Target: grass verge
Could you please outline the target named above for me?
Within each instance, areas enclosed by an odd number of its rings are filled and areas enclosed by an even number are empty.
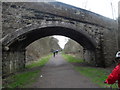
[[[86,67],[77,67],[79,66],[75,67],[75,69],[83,75],[89,77],[93,82],[97,84],[102,88],[109,87],[109,85],[103,83],[106,79],[108,75],[106,70],[102,68]]]
[[[27,84],[30,84],[36,80],[34,79],[38,76],[39,70],[34,70],[36,71],[31,71],[22,73],[20,74],[16,74],[12,76],[11,75],[8,79],[7,77],[7,82],[9,79],[9,83],[8,81],[7,85],[3,86],[6,88],[25,88],[23,87]]]
[[[78,63],[85,62],[81,59],[78,59],[71,55],[66,54],[62,53],[62,55],[68,62],[73,63]]]
[[[49,56],[44,57],[43,56],[40,60],[32,62],[32,63],[26,66],[26,68],[29,68],[40,67],[38,66],[42,67],[47,63],[51,56],[52,55],[47,55]]]
[[[103,68],[94,67],[90,67],[89,65],[89,67],[81,66],[76,66],[74,67],[76,71],[77,70],[79,72],[81,72],[79,73],[91,79],[92,82],[97,84],[102,88],[108,88],[111,86],[107,84],[104,84],[104,82],[108,76],[111,71]],[[72,63],[76,62],[77,63],[82,63],[83,61],[84,60],[79,60],[74,57],[70,55],[64,54],[62,54],[63,56],[68,62]],[[117,86],[118,85],[114,84],[113,83],[112,88],[117,88]]]
[[[31,84],[36,81],[36,80],[40,73],[40,68],[33,70],[32,69],[36,67],[42,67],[47,63],[50,58],[51,55],[44,57],[39,60],[36,62],[34,62],[26,66],[27,69],[30,69],[25,71],[25,72],[20,73],[16,73],[16,74],[11,76],[5,79],[7,80],[4,80],[8,82],[2,87],[7,88],[19,88],[17,87],[22,88],[24,88],[26,85]]]

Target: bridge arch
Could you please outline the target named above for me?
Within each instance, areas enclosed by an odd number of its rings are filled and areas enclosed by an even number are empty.
[[[5,37],[2,41],[3,47],[3,52],[5,56],[3,56],[3,63],[7,56],[9,61],[10,58],[11,63],[17,62],[18,64],[18,66],[13,66],[14,68],[18,67],[17,68],[21,70],[21,69],[25,67],[25,49],[28,45],[37,40],[44,37],[54,35],[60,35],[68,37],[76,41],[77,42],[92,53],[94,56],[92,59],[94,58],[95,61],[95,52],[97,45],[97,44],[96,40],[92,37],[86,32],[85,31],[80,29],[80,28],[73,24],[62,22],[48,22],[50,21],[39,24],[31,24],[23,28],[18,29],[14,32],[10,33],[6,36]],[[7,64],[6,67],[4,66],[5,70],[3,70],[6,74],[8,71],[12,72],[15,71],[11,69],[12,67],[8,70],[6,68],[8,68]],[[6,63],[6,61],[4,62]],[[94,60],[93,62],[95,62]],[[4,63],[2,64],[4,65]],[[7,70],[7,72],[5,71]]]
[[[60,3],[33,3],[27,2],[19,3],[9,2],[7,3],[3,3],[3,17],[3,33],[3,37],[1,40],[3,46],[2,48],[3,52],[2,57],[3,73],[8,73],[13,72],[20,69],[24,67],[25,60],[25,47],[27,46],[34,41],[43,37],[53,35],[61,35],[69,37],[73,39],[79,43],[85,48],[89,50],[92,55],[89,56],[95,56],[95,60],[98,65],[103,65],[103,66],[107,65],[107,66],[111,65],[112,61],[114,60],[114,56],[117,49],[117,40],[116,38],[117,24],[115,21],[97,14],[95,13],[68,5]],[[22,62],[21,58],[23,58]],[[92,64],[94,63],[93,61]],[[13,67],[15,68],[10,68]]]
[[[16,47],[14,48],[21,46],[21,48],[24,48],[28,46],[28,45],[36,40],[37,40],[43,37],[54,35],[62,35],[68,37],[69,37],[77,42],[83,46],[84,48],[92,50],[95,50],[96,46],[97,48],[97,43],[95,39],[88,34],[88,33],[84,31],[86,30],[81,30],[80,27],[78,27],[73,24],[62,22],[49,22],[49,21],[42,24],[32,24],[25,27],[17,30],[14,32],[9,34],[5,37],[3,41],[3,45],[8,47],[12,48]]]

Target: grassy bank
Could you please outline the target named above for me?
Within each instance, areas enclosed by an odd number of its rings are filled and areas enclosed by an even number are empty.
[[[97,84],[102,88],[110,87],[110,85],[102,83],[104,82],[111,71],[103,68],[94,67],[86,66],[88,67],[84,66],[76,66],[74,67],[76,71],[77,70],[79,72],[81,72],[79,73],[85,76],[90,78],[92,82]],[[67,61],[71,63],[76,63],[74,62],[79,63],[83,63],[83,60],[76,59],[76,58],[70,55],[64,54],[63,55],[63,56]],[[116,87],[115,83],[114,85],[112,85],[113,88],[117,88]]]
[[[2,87],[9,88],[15,88],[19,87],[20,88],[24,88],[26,85],[31,84],[36,81],[36,80],[40,73],[40,66],[41,67],[42,67],[47,63],[51,56],[51,55],[44,57],[37,61],[38,62],[33,62],[30,64],[26,66],[26,70],[25,71],[20,73],[16,73],[16,74],[11,76],[5,79],[7,80],[4,80],[8,82]],[[39,68],[35,69],[32,68],[37,68],[35,67],[39,67]]]
[[[49,56],[44,57],[43,56],[40,60],[32,62],[32,63],[26,66],[26,68],[29,68],[40,67],[38,66],[42,67],[47,63],[51,56],[52,55],[47,55]]]
[[[78,63],[85,62],[81,59],[78,59],[71,55],[68,55],[63,53],[62,55],[68,62],[73,63]]]
[[[38,76],[39,70],[34,70],[36,71],[30,71],[22,73],[16,74],[7,78],[7,84],[3,87],[8,88],[19,88],[17,87],[21,88],[25,88],[23,87],[27,84],[30,84],[35,81],[36,77]]]

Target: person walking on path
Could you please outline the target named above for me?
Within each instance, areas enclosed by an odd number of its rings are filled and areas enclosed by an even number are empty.
[[[56,54],[58,54],[58,51],[60,50],[56,50]]]
[[[53,52],[53,57],[55,57],[56,53],[55,49]]]
[[[112,72],[108,77],[104,83],[111,84],[117,83],[115,82],[118,81],[118,85],[119,89],[120,90],[120,51],[118,51],[116,55],[116,59],[115,60],[118,64],[113,70]]]

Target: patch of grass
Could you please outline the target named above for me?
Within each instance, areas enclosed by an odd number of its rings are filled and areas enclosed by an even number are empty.
[[[9,88],[19,88],[17,87],[22,88],[26,87],[24,86],[30,84],[31,84],[36,81],[36,80],[40,73],[40,70],[36,69],[37,70],[32,70],[32,68],[38,67],[42,67],[47,63],[50,58],[51,55],[48,55],[48,56],[41,58],[39,61],[35,62],[32,63],[26,66],[27,68],[27,69],[31,69],[27,71],[27,70],[25,72],[19,73],[18,73],[7,78],[6,77],[6,81],[9,82],[2,87]]]
[[[104,82],[107,78],[110,72],[109,70],[103,68],[89,67],[76,66],[74,67],[76,71],[77,70],[79,72],[81,72],[79,73],[91,79],[93,82],[94,83],[98,84],[101,88],[108,88],[111,86],[108,84],[104,84]],[[83,62],[83,60],[79,60],[75,59],[76,58],[70,55],[63,54],[63,56],[68,62],[72,63],[76,62],[79,63]],[[114,84],[113,83],[112,88],[117,88],[117,86],[118,85]]]
[[[62,55],[68,62],[73,63],[78,63],[85,62],[81,59],[78,59],[74,57],[71,55],[63,54],[62,52]]]
[[[14,75],[8,78],[13,81],[4,87],[11,88],[15,88],[20,87],[18,88],[23,88],[24,86],[25,85],[29,83],[29,84],[35,81],[35,78],[39,75],[37,74],[41,71],[37,70],[36,71],[32,71],[26,72],[19,74]]]
[[[108,75],[107,75],[106,71],[107,72],[106,70],[100,68],[86,67],[75,67],[75,69],[81,73],[81,74],[90,78],[91,78],[92,81],[97,84],[101,87],[108,87],[109,85],[103,83],[106,79]]]
[[[51,54],[45,57],[43,57],[39,60],[31,63],[32,64],[26,65],[26,69],[27,68],[40,67],[38,66],[42,67],[47,63],[51,56]]]

